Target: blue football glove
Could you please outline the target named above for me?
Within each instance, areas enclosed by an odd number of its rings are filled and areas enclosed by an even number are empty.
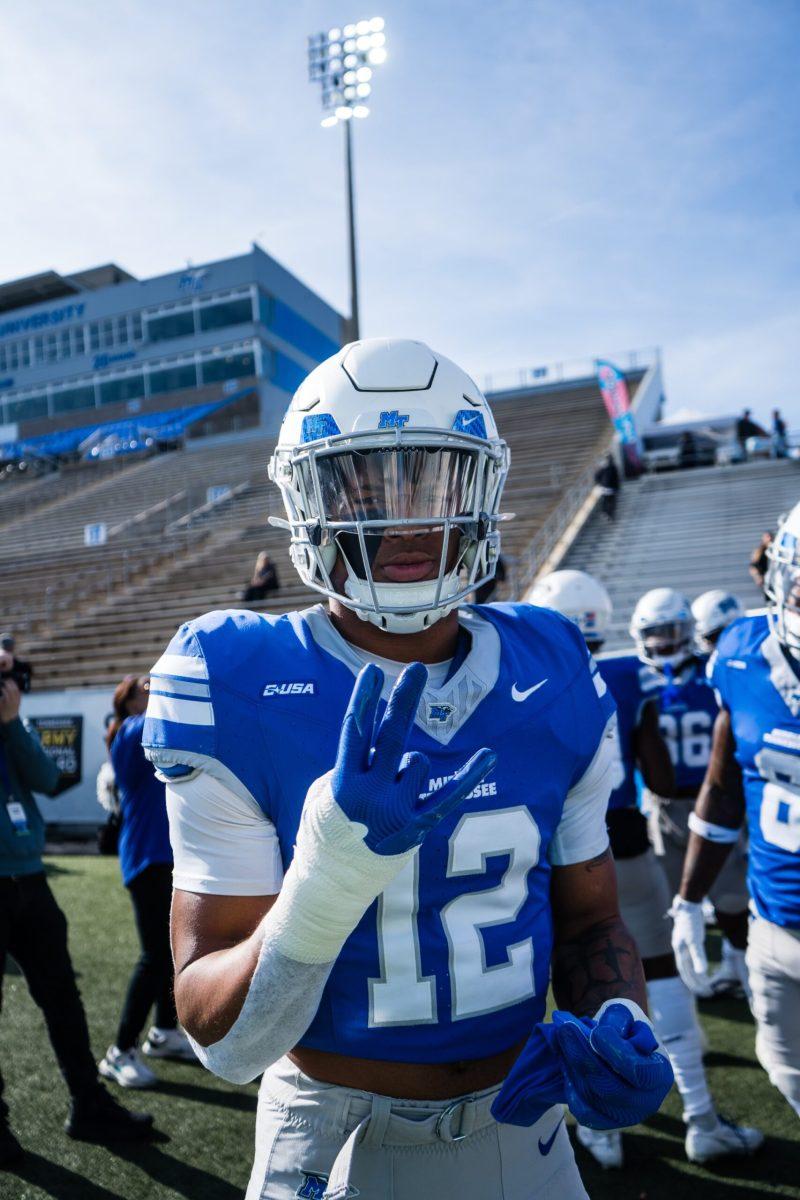
[[[602,1007],[596,1019],[576,1017],[570,1013],[554,1011],[551,1024],[537,1024],[493,1104],[492,1113],[498,1121],[526,1126],[534,1123],[554,1103],[565,1103],[581,1125],[603,1130],[624,1128],[641,1122],[658,1110],[673,1083],[673,1071],[648,1022],[638,1019],[627,1003],[611,1001]]]
[[[496,763],[496,755],[487,748],[480,749],[445,786],[423,799],[430,776],[430,760],[419,752],[404,752],[427,679],[427,671],[421,663],[415,663],[405,668],[394,686],[382,719],[375,729],[376,716],[384,679],[382,671],[371,663],[360,672],[343,723],[336,762],[331,778],[332,795],[349,820],[366,825],[365,843],[375,854],[396,855],[421,844],[429,831],[464,801]]]

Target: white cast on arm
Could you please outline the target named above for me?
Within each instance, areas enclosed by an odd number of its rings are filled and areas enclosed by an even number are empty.
[[[398,855],[385,856],[374,853],[364,843],[365,826],[350,821],[334,800],[328,774],[315,781],[306,797],[294,856],[275,903],[262,920],[259,931],[262,943],[258,961],[241,1012],[226,1036],[207,1048],[190,1039],[200,1061],[212,1072],[233,1083],[249,1082],[298,1043],[314,1018],[330,971],[343,945],[368,908],[415,853],[414,848]]]

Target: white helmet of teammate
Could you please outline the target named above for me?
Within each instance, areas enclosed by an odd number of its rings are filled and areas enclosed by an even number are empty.
[[[600,581],[584,571],[564,569],[549,573],[537,581],[529,596],[531,604],[552,608],[567,617],[577,625],[588,643],[601,643],[605,640],[613,612],[613,605],[607,590]]]
[[[693,654],[694,618],[688,601],[685,596],[671,588],[658,588],[645,593],[638,602],[633,613],[629,631],[635,642],[640,660],[661,672],[668,667],[677,671]]]
[[[280,488],[288,520],[270,519],[291,532],[291,559],[306,585],[341,602],[378,627],[393,633],[416,633],[441,619],[474,589],[493,577],[499,552],[499,503],[509,464],[508,447],[499,436],[490,407],[474,381],[454,363],[418,341],[377,338],[350,343],[313,370],[298,389],[283,421],[268,475]],[[411,580],[375,582],[373,569],[386,533],[409,540],[404,566]],[[429,538],[433,530],[442,536],[438,563],[428,564],[427,578],[413,580],[415,557],[419,566],[425,556],[413,550],[412,537]]]
[[[712,589],[697,597],[690,607],[695,621],[695,638],[698,648],[705,653],[711,653],[723,629],[744,614],[744,609],[739,599],[733,594],[721,589]]]
[[[764,582],[764,590],[768,604],[770,624],[778,639],[795,654],[800,653],[800,502],[780,521],[775,537],[767,549],[768,566]]]

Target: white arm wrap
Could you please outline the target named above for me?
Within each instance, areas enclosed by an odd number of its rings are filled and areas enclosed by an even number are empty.
[[[372,852],[363,841],[365,827],[349,820],[334,799],[330,785],[330,775],[315,780],[306,797],[293,861],[287,872],[276,903],[268,915],[273,945],[285,956],[298,962],[315,964],[332,962],[368,908],[415,853],[413,849],[398,855],[384,856]]]
[[[298,1043],[314,1019],[330,970],[344,943],[371,904],[416,851],[386,857],[373,853],[363,842],[364,827],[350,821],[334,800],[327,775],[314,782],[306,798],[294,856],[275,904],[261,921],[262,946],[241,1012],[226,1036],[206,1048],[189,1038],[201,1062],[211,1071],[232,1083],[248,1083]]]
[[[254,1079],[296,1045],[313,1021],[333,963],[315,965],[303,964],[290,960],[274,948],[266,929],[258,961],[242,1008],[236,1021],[224,1037],[208,1047],[201,1046],[189,1035],[189,1039],[200,1061],[208,1070],[231,1083],[244,1084]],[[265,928],[271,913],[264,920]]]
[[[733,829],[708,822],[693,812],[688,817],[688,826],[690,830],[705,839],[718,844],[735,844],[740,838],[740,828]]]

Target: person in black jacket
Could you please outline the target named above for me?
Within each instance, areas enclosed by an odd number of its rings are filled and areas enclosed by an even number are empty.
[[[614,521],[616,513],[617,499],[620,486],[620,475],[613,454],[609,452],[604,463],[599,468],[595,474],[595,482],[601,489],[601,510],[609,521]]]
[[[242,601],[247,602],[265,599],[270,592],[279,590],[280,585],[276,569],[268,553],[262,551],[257,558],[252,579],[243,592]]]
[[[19,717],[20,691],[14,680],[6,675],[10,656],[2,651],[0,661],[0,745],[0,985],[7,953],[12,955],[22,971],[34,1000],[43,1012],[52,1046],[71,1098],[70,1114],[64,1128],[70,1137],[90,1141],[138,1140],[152,1136],[152,1116],[130,1112],[117,1103],[98,1080],[84,1011],[68,949],[66,920],[47,883],[42,860],[46,830],[32,793],[55,794],[61,777],[57,767]],[[24,1152],[8,1124],[9,1109],[3,1097],[4,1083],[0,1073],[0,1170],[20,1159]]]

